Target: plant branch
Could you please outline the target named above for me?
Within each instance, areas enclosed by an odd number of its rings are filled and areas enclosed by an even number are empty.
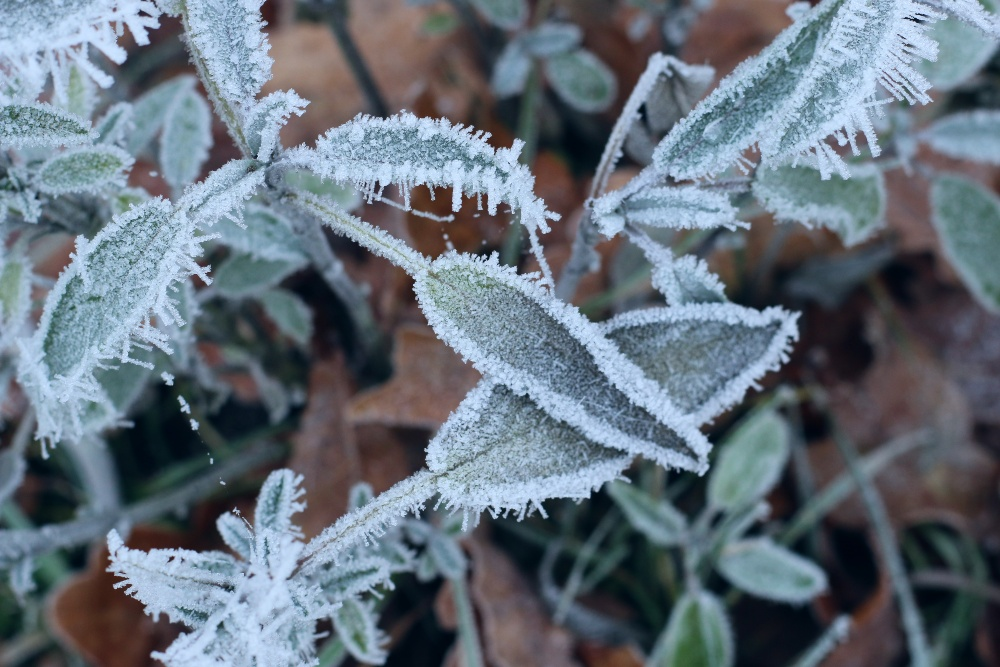
[[[348,65],[357,84],[366,100],[370,113],[379,117],[388,117],[389,113],[388,107],[362,55],[348,29],[348,21],[347,0],[334,0],[325,4],[326,10],[326,21]]]

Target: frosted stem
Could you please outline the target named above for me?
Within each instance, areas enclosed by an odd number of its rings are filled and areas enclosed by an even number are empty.
[[[812,645],[793,663],[792,667],[818,667],[827,656],[845,639],[851,628],[850,616],[843,615],[836,618],[816,642]]]
[[[484,667],[485,663],[481,649],[481,645],[474,613],[465,576],[449,579],[455,606],[458,624],[458,632],[463,652],[465,667]]]
[[[335,0],[324,4],[326,8],[326,21],[354,77],[366,100],[371,113],[376,116],[387,117],[390,112],[362,55],[348,29],[348,15],[347,0]]]

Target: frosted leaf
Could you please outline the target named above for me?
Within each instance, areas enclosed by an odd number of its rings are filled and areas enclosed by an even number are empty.
[[[162,613],[167,615],[171,622],[181,622],[193,627],[200,625],[210,616],[224,607],[238,584],[239,570],[236,559],[220,551],[198,552],[182,549],[156,549],[146,552],[127,548],[116,531],[112,530],[107,537],[111,563],[107,570],[126,580],[116,583],[114,588],[125,588],[125,592],[145,605],[147,614],[155,617]]]
[[[271,289],[257,296],[265,313],[269,319],[276,324],[279,330],[300,345],[307,345],[312,334],[312,316],[311,309],[303,300],[291,291],[279,289]]]
[[[44,103],[11,104],[0,107],[0,146],[17,148],[30,147],[52,147],[62,145],[74,145],[88,142],[94,138],[95,134],[88,121],[52,106]]]
[[[966,286],[983,307],[994,313],[1000,313],[1000,264],[996,261],[1000,248],[1000,201],[995,194],[979,184],[956,175],[944,175],[934,179],[931,189],[932,220],[949,261],[961,277]]]
[[[99,386],[101,399],[87,403],[83,410],[81,421],[83,431],[89,433],[99,433],[105,429],[124,425],[122,418],[140,397],[152,374],[151,366],[154,359],[153,354],[140,348],[134,351],[133,356],[137,362],[145,364],[140,365],[133,363],[123,364],[95,370],[94,377]]]
[[[465,575],[467,568],[467,559],[457,541],[436,531],[426,543],[425,555],[432,564],[436,572],[441,576],[448,579],[454,579]]]
[[[996,5],[992,2],[983,3],[978,0],[935,0],[935,5],[939,6],[954,16],[971,25],[975,26],[985,33],[996,38],[1000,38],[1000,18],[994,13]],[[984,10],[985,3],[991,11]]]
[[[496,257],[485,261],[466,255],[448,254],[434,261],[426,272],[417,273],[413,288],[425,315],[439,337],[486,373],[519,395],[526,394],[553,418],[565,421],[599,444],[649,458],[664,466],[703,471],[709,444],[687,417],[682,415],[664,392],[602,335],[601,330],[572,307],[552,297],[539,284],[498,263]]]
[[[683,514],[665,500],[658,500],[632,485],[616,481],[606,487],[608,493],[625,516],[630,525],[644,535],[649,541],[658,546],[669,547],[683,544],[687,538],[687,522]]]
[[[495,26],[509,30],[514,30],[522,26],[527,18],[528,8],[526,0],[470,0],[471,4],[479,11],[482,16]]]
[[[738,511],[754,504],[772,489],[778,481],[789,458],[791,433],[787,424],[771,407],[751,413],[720,445],[721,453],[713,468],[708,487],[708,501],[711,506],[728,511]]]
[[[53,76],[57,98],[64,97],[71,67],[78,67],[103,87],[109,86],[113,80],[88,59],[88,47],[92,47],[115,63],[120,64],[126,59],[126,51],[117,42],[126,26],[136,43],[143,46],[149,43],[147,30],[158,27],[159,10],[152,1],[143,0],[3,0],[0,4],[0,13],[4,18],[0,30],[0,82],[11,87],[23,98],[34,98],[42,89],[49,74]]]
[[[286,277],[300,268],[300,263],[283,260],[271,260],[255,258],[248,255],[238,254],[228,258],[218,266],[213,275],[213,286],[217,293],[228,298],[237,299],[252,296],[278,284]]]
[[[204,180],[187,188],[177,206],[188,212],[189,216],[200,225],[211,226],[224,216],[237,215],[244,209],[245,200],[253,195],[264,182],[264,173],[253,160],[232,160],[223,166],[209,174]]]
[[[244,519],[233,513],[222,513],[216,521],[216,527],[225,544],[238,556],[245,560],[251,560],[253,551],[253,531]]]
[[[985,65],[997,48],[997,38],[986,35],[979,29],[954,17],[950,17],[932,25],[927,35],[939,44],[939,56],[936,61],[922,60],[916,63],[916,67],[931,83],[936,88],[942,90],[951,90],[970,78]]]
[[[432,472],[441,473],[437,486],[442,500],[448,507],[466,509],[475,515],[488,508],[495,514],[511,510],[522,516],[528,511],[541,508],[542,501],[551,498],[584,499],[608,480],[617,479],[632,460],[631,456],[595,443],[567,424],[551,417],[527,397],[517,395],[502,385],[484,379],[463,401],[431,441],[427,449],[427,466]]]
[[[485,197],[487,210],[492,215],[497,213],[499,204],[504,203],[521,212],[522,224],[542,232],[548,231],[546,220],[556,218],[533,193],[534,179],[527,167],[517,162],[522,144],[519,140],[510,149],[495,149],[486,142],[490,135],[441,119],[422,118],[406,113],[384,119],[360,116],[328,132],[318,140],[315,153],[298,152],[291,160],[339,183],[351,183],[369,197],[379,196],[386,185],[398,185],[408,206],[410,190],[416,185],[453,188],[452,210],[459,211],[463,195]]]
[[[370,484],[362,482],[352,485],[348,493],[348,499],[347,510],[353,510],[358,509],[372,501],[375,495],[373,489]]]
[[[345,211],[350,212],[360,207],[363,202],[361,194],[353,186],[340,184],[334,181],[322,178],[307,170],[289,170],[285,175],[285,183],[290,187],[308,192],[334,201]]]
[[[134,161],[131,156],[121,149],[114,146],[93,146],[76,148],[57,154],[44,163],[38,170],[34,182],[39,191],[55,195],[77,192],[98,193],[101,189],[111,186],[124,187],[127,172],[131,169]]]
[[[545,21],[520,37],[524,50],[533,56],[540,58],[546,58],[568,52],[579,46],[583,38],[582,30],[577,26],[571,23],[559,23],[551,21]]]
[[[975,161],[1000,166],[1000,111],[979,110],[975,111],[951,114],[936,121],[919,134],[919,138],[939,153],[958,159]]]
[[[507,43],[495,62],[490,81],[491,88],[496,95],[501,98],[517,95],[523,91],[527,83],[533,64],[531,57],[526,51],[520,40],[514,39]]]
[[[603,234],[612,237],[620,232],[626,223],[638,224],[661,228],[684,229],[700,228],[707,229],[718,227],[734,228],[737,224],[737,211],[731,204],[727,194],[692,185],[669,187],[647,187],[625,197],[617,191],[593,201],[593,216]]]
[[[353,657],[365,664],[382,664],[387,656],[383,646],[387,639],[377,627],[374,611],[371,605],[362,602],[354,598],[345,598],[339,607],[333,610],[332,619],[335,631]]]
[[[797,338],[796,315],[778,308],[769,308],[762,311],[727,303],[723,304],[699,304],[635,311],[619,315],[602,325],[604,333],[647,377],[658,383],[679,409],[691,415],[697,424],[705,423],[742,399],[745,392],[768,371],[775,369],[787,358],[789,344]]]
[[[327,596],[332,599],[341,600],[367,592],[389,581],[392,573],[386,561],[380,558],[372,557],[361,557],[357,559],[328,564],[313,573],[311,578],[317,582]]]
[[[68,68],[66,84],[64,88],[56,87],[54,101],[57,105],[76,116],[87,119],[91,118],[97,102],[97,88],[92,79],[87,76],[80,66],[73,65]]]
[[[887,196],[883,176],[878,167],[870,165],[852,165],[849,179],[838,176],[824,178],[819,170],[804,165],[796,167],[789,166],[758,170],[752,188],[754,194],[764,207],[782,221],[795,221],[807,226],[818,225],[834,230],[848,247],[869,239],[884,223]]]
[[[18,376],[38,414],[37,438],[55,441],[64,436],[80,436],[79,412],[88,401],[101,401],[102,392],[92,373],[106,360],[132,361],[129,351],[135,339],[146,345],[167,347],[165,335],[150,324],[154,313],[162,323],[173,323],[177,317],[168,287],[181,277],[204,271],[192,261],[201,251],[191,223],[183,214],[173,212],[168,201],[153,199],[117,216],[89,242],[80,236],[74,258],[48,295],[38,330],[22,347]]]
[[[715,596],[706,591],[687,592],[678,599],[673,608],[667,626],[654,648],[647,665],[651,667],[731,667],[734,662],[734,643],[732,630],[723,605]]]
[[[258,259],[303,265],[307,262],[305,253],[289,222],[278,212],[272,208],[250,201],[245,208],[243,218],[244,230],[231,221],[224,220],[219,224],[220,242],[242,253]]]
[[[277,91],[256,102],[247,114],[244,129],[251,155],[262,161],[270,161],[272,155],[278,146],[280,130],[291,115],[302,116],[308,102],[292,91]]]
[[[188,43],[194,57],[204,68],[203,76],[209,89],[238,109],[249,111],[264,83],[270,79],[273,61],[267,54],[270,47],[264,34],[260,11],[263,0],[185,0]]]
[[[170,79],[149,90],[134,101],[134,125],[127,138],[127,150],[136,156],[148,147],[153,138],[162,127],[167,114],[174,106],[178,98],[195,89],[197,82],[196,77],[184,74]]]
[[[653,155],[654,172],[684,180],[715,174],[739,162],[745,150],[757,144],[764,163],[775,164],[810,153],[825,177],[832,169],[844,170],[843,162],[825,142],[831,136],[857,153],[856,134],[864,134],[873,155],[879,154],[872,126],[872,115],[878,104],[879,86],[892,97],[912,103],[927,103],[929,82],[911,66],[917,58],[935,59],[937,46],[925,34],[931,22],[944,16],[913,0],[825,0],[785,30],[759,55],[743,63],[665,137]]]
[[[254,523],[255,529],[259,531],[264,530],[282,533],[299,533],[291,520],[291,516],[305,509],[305,503],[299,499],[305,494],[300,486],[303,480],[302,476],[286,469],[270,473],[259,493],[255,510]]]
[[[197,178],[206,159],[212,143],[211,127],[212,115],[208,105],[197,91],[192,87],[180,92],[171,102],[163,121],[163,127],[160,139],[159,161],[164,179],[176,191],[190,184]]]
[[[32,266],[27,256],[13,250],[6,250],[0,247],[0,351],[4,350],[21,332],[31,309],[31,286]]]
[[[797,604],[805,603],[828,588],[827,576],[816,564],[776,544],[767,537],[737,541],[726,545],[716,563],[716,570],[734,586],[752,595],[766,599]]]
[[[654,256],[647,253],[647,258],[652,264],[651,282],[654,288],[664,295],[668,303],[674,306],[696,303],[726,303],[725,287],[716,275],[712,273],[704,260],[692,255],[685,255],[674,259],[670,248],[664,248]]]
[[[125,102],[120,102],[111,106],[95,124],[95,129],[98,135],[97,141],[102,144],[117,145],[125,145],[129,134],[134,126],[134,110],[132,104]]]
[[[606,110],[614,102],[617,95],[617,83],[613,72],[593,53],[584,49],[578,49],[553,56],[543,61],[545,74],[552,88],[562,100],[575,110],[586,113],[594,113]]]

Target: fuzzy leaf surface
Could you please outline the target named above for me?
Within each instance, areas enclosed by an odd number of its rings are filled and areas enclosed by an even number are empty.
[[[126,147],[131,154],[137,155],[148,147],[153,138],[162,128],[167,114],[173,107],[179,97],[193,91],[197,83],[196,77],[189,75],[180,75],[164,82],[147,91],[134,101],[134,125],[132,131],[128,134]]]
[[[932,183],[931,192],[932,219],[949,261],[959,274],[970,291],[983,307],[994,313],[1000,313],[1000,264],[996,261],[1000,248],[1000,200],[996,195],[979,184],[959,176],[941,175]]]
[[[658,641],[648,664],[653,667],[731,667],[735,659],[734,643],[731,626],[721,602],[711,593],[702,591],[683,595],[675,604],[666,628]]]
[[[662,547],[677,546],[685,541],[687,530],[687,522],[683,514],[665,500],[656,500],[642,490],[622,482],[615,482],[606,486],[608,493],[624,514],[630,525],[648,538],[652,543]]]
[[[37,174],[35,183],[40,191],[56,195],[77,192],[95,193],[108,186],[124,186],[126,173],[134,163],[131,156],[121,149],[113,146],[96,146],[73,149],[57,154],[42,165]]]
[[[634,194],[621,198],[610,195],[596,200],[593,211],[598,225],[603,233],[610,237],[620,232],[626,222],[662,228],[681,229],[727,227],[732,228],[736,225],[737,211],[730,202],[727,194],[695,186],[645,188]]]
[[[277,210],[251,201],[246,205],[243,215],[243,221],[245,228],[241,229],[232,221],[222,220],[217,231],[221,234],[221,242],[231,248],[256,259],[304,265],[307,261],[305,253],[289,222]]]
[[[259,259],[249,255],[239,254],[228,258],[215,271],[213,284],[218,293],[229,298],[245,298],[259,293],[276,285],[300,267],[299,263],[282,260]]]
[[[819,225],[835,231],[847,246],[858,244],[870,238],[884,223],[886,200],[885,184],[881,171],[872,166],[854,166],[849,179],[833,176],[825,179],[819,170],[805,165],[795,167],[787,166],[759,170],[752,186],[754,194],[767,210],[783,221],[794,221],[806,225]]]
[[[585,113],[595,113],[607,109],[615,100],[617,93],[617,82],[611,69],[591,52],[583,48],[552,56],[544,61],[544,70],[551,87],[563,101],[578,111]]]
[[[920,139],[928,144],[937,152],[961,160],[970,160],[1000,166],[1000,112],[989,110],[978,110],[948,115],[936,121],[920,134]]]
[[[800,604],[809,601],[828,587],[827,576],[816,564],[776,544],[768,538],[756,538],[734,542],[726,545],[716,564],[716,568],[732,585],[755,596],[776,601]]]
[[[0,146],[17,148],[30,147],[52,147],[62,145],[73,145],[87,142],[94,138],[95,134],[88,121],[45,103],[32,104],[11,104],[0,107]]]
[[[790,455],[790,432],[787,424],[771,407],[753,413],[741,423],[721,445],[721,452],[710,477],[708,487],[708,501],[712,506],[722,510],[735,511],[751,506],[772,489],[778,481]]]
[[[949,17],[934,24],[928,32],[928,36],[939,44],[939,54],[936,61],[920,60],[915,67],[938,89],[944,91],[953,89],[970,78],[985,65],[997,48],[997,40],[984,33],[979,29],[955,17]],[[987,4],[995,5],[992,0]]]
[[[165,180],[174,190],[178,190],[190,184],[197,178],[206,159],[212,143],[211,126],[212,117],[210,107],[193,87],[182,91],[171,103],[164,119],[160,143],[159,158]]]
[[[342,601],[341,605],[333,611],[332,617],[334,628],[348,650],[358,661],[368,664],[381,664],[386,659],[386,654],[382,646],[384,639],[382,634],[377,627],[373,611],[370,606],[354,598],[347,598]]]

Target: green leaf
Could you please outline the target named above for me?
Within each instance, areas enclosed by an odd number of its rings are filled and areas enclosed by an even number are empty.
[[[427,554],[437,572],[444,578],[452,579],[464,576],[467,568],[467,560],[464,553],[456,540],[435,531],[428,541],[427,546]]]
[[[267,260],[255,258],[249,255],[237,254],[226,259],[213,274],[213,287],[222,296],[235,299],[252,296],[276,285],[300,267],[299,263],[282,260]]]
[[[285,176],[285,183],[291,187],[306,191],[329,199],[335,202],[345,211],[350,212],[361,206],[363,200],[359,192],[353,187],[342,185],[332,180],[324,179],[307,170],[290,170]]]
[[[725,546],[716,564],[717,570],[734,586],[754,596],[777,601],[800,604],[809,601],[828,587],[827,576],[816,564],[778,545],[765,537],[734,542]]]
[[[32,146],[45,147],[81,144],[93,139],[96,135],[89,122],[84,119],[44,103],[33,104],[13,104],[0,107],[0,146],[19,148]]]
[[[926,36],[938,43],[938,56],[936,60],[918,60],[916,67],[933,85],[937,89],[944,91],[953,89],[967,80],[980,70],[988,61],[997,48],[996,40],[985,34],[978,28],[962,21],[957,17],[952,16],[932,24]],[[995,11],[995,3],[991,0],[985,3],[991,11]]]
[[[622,230],[626,222],[662,228],[681,229],[726,227],[733,228],[736,224],[737,210],[731,205],[728,194],[694,186],[675,186],[671,187],[647,187],[629,196],[617,196],[614,192],[595,201],[593,211],[597,224],[605,235],[611,237]]]
[[[865,241],[884,224],[886,193],[882,172],[872,165],[852,166],[850,179],[834,176],[824,180],[821,171],[807,166],[784,166],[773,169],[758,169],[752,188],[754,194],[765,208],[782,221],[794,221],[807,225],[820,225],[835,231],[848,246]]]
[[[193,182],[198,176],[205,161],[212,143],[211,126],[211,112],[208,105],[197,91],[191,86],[180,91],[172,101],[163,122],[163,129],[160,139],[159,159],[164,178],[174,190],[179,190]]]
[[[126,172],[132,167],[133,159],[124,151],[116,147],[107,145],[73,149],[56,155],[43,164],[37,173],[35,183],[40,191],[50,194],[63,194],[75,192],[89,192],[94,193],[107,186],[124,186]]]
[[[577,49],[566,53],[556,55],[544,61],[544,70],[547,78],[553,89],[563,101],[578,111],[586,113],[596,113],[607,109],[615,100],[617,93],[617,83],[613,72],[596,55],[584,49]]]
[[[300,500],[304,494],[301,486],[303,477],[287,469],[281,469],[271,473],[264,482],[258,495],[254,518],[254,527],[257,532],[268,531],[298,535],[299,531],[290,518],[305,508],[305,502]]]
[[[7,341],[8,335],[16,335],[27,317],[31,306],[30,293],[31,265],[26,256],[16,256],[10,251],[5,251],[0,247],[0,350]]]
[[[363,603],[352,597],[342,599],[342,604],[333,611],[332,618],[335,631],[351,654],[359,661],[366,664],[383,664],[386,655],[382,647],[383,637],[376,624],[373,611],[370,605]]]
[[[650,667],[731,667],[734,662],[734,644],[731,626],[721,603],[713,594],[703,591],[685,593],[673,607],[667,627],[659,639],[647,664]]]
[[[470,0],[473,5],[489,22],[498,27],[509,30],[514,30],[523,25],[527,17],[528,9],[526,0]]]
[[[655,499],[642,490],[622,482],[614,482],[605,486],[608,493],[622,511],[631,526],[642,533],[654,544],[664,547],[676,546],[683,543],[687,536],[687,522],[684,516],[667,501]]]
[[[790,432],[786,423],[772,407],[751,413],[720,446],[721,453],[713,468],[708,487],[708,499],[710,506],[732,512],[748,507],[768,493],[778,481],[790,454]]]
[[[937,231],[948,259],[973,295],[985,309],[1000,314],[1000,262],[996,261],[1000,253],[1000,199],[991,191],[978,184],[960,176],[944,175],[934,180],[931,190],[932,221]]]
[[[127,102],[120,102],[111,106],[97,122],[94,128],[99,135],[98,142],[104,144],[125,145],[134,125],[134,110],[133,105]]]
[[[245,561],[251,561],[253,552],[253,531],[243,518],[231,512],[227,512],[220,515],[215,523],[218,531],[227,546]]]
[[[302,299],[292,292],[280,289],[271,289],[256,297],[260,302],[266,315],[277,325],[280,331],[301,345],[307,345],[312,334],[312,314],[310,308]]]
[[[361,557],[357,560],[329,564],[317,570],[312,577],[322,588],[324,593],[332,600],[343,600],[350,597],[361,594],[385,583],[390,579],[391,571],[386,561],[380,558]]]
[[[919,138],[941,154],[961,160],[969,160],[1000,166],[1000,111],[986,110],[977,111],[957,113],[946,116],[936,121],[919,134]]]
[[[147,148],[155,135],[162,127],[168,112],[172,109],[177,98],[195,88],[198,79],[190,75],[180,75],[155,86],[134,101],[133,130],[127,134],[127,150],[134,155],[138,155]]]

